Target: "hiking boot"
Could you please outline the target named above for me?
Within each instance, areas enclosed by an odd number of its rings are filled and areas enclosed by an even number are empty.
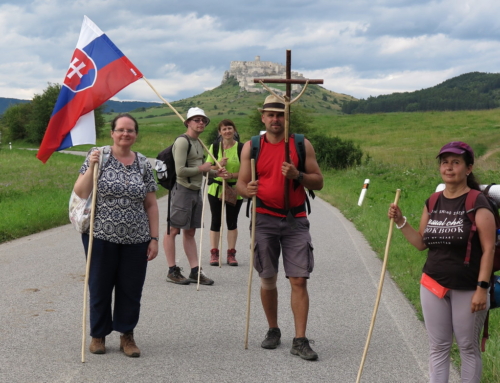
[[[181,274],[181,268],[176,266],[177,267],[174,267],[173,271],[167,275],[167,282],[171,282],[177,284],[186,285],[190,284],[190,281]]]
[[[120,336],[120,351],[124,352],[126,356],[131,357],[140,357],[140,351],[136,344],[134,340],[133,333],[134,332],[127,332]]]
[[[96,338],[92,337],[92,340],[89,347],[89,351],[94,354],[105,354],[106,351],[105,346],[105,338]]]
[[[279,344],[280,346],[281,340],[280,342],[281,334],[280,329],[278,328],[269,328],[264,341],[261,343],[261,347],[267,349],[276,349]]]
[[[200,278],[200,284],[205,285],[213,285],[214,283],[214,281],[206,276],[204,272],[203,272],[201,268],[199,268]],[[189,281],[193,283],[198,283],[198,274],[196,271],[195,273],[191,272],[189,276]]]
[[[219,250],[216,248],[212,249],[211,248],[210,254],[211,252],[210,261],[210,265],[213,266],[219,266]]]
[[[236,251],[235,249],[228,249],[227,252],[227,264],[229,264],[231,266],[238,266],[238,263],[235,257]]]
[[[307,338],[293,338],[293,344],[291,350],[291,354],[299,356],[303,359],[308,360],[314,360],[318,359],[318,354],[312,350],[310,346],[310,342]],[[310,341],[312,342],[314,345],[314,341]]]

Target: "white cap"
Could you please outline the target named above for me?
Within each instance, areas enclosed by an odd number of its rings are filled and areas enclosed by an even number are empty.
[[[206,125],[207,125],[210,123],[210,119],[206,116],[204,110],[201,110],[203,109],[197,107],[193,107],[188,110],[186,120],[185,119],[184,124],[187,128],[187,121],[196,116],[201,116],[205,117],[208,121]]]

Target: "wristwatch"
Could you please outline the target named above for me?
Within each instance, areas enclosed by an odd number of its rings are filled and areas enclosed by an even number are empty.
[[[477,284],[477,286],[482,287],[480,288],[488,289],[490,285],[489,282],[482,281],[478,281]]]
[[[151,237],[151,240],[154,240],[159,241],[159,237]]]
[[[303,178],[304,173],[300,171],[299,172],[299,173],[296,179],[299,183],[300,182],[304,179]]]

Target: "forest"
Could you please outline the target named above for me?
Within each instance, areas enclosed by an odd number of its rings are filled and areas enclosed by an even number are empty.
[[[342,106],[342,112],[347,114],[368,113],[435,111],[480,110],[497,108],[500,104],[500,74],[491,73],[472,72],[455,77],[433,87],[412,92],[396,93],[346,102]]]

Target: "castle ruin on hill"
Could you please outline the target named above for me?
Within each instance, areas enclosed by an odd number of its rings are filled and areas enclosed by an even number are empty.
[[[229,71],[225,71],[223,77],[221,84],[224,84],[229,78],[234,77],[237,81],[240,87],[240,90],[244,90],[248,92],[263,93],[267,93],[267,90],[265,89],[259,84],[254,84],[254,78],[275,78],[282,79],[286,78],[286,66],[281,64],[275,63],[268,61],[261,61],[260,56],[256,56],[254,61],[231,61]],[[270,88],[278,95],[284,95],[284,91],[273,87],[273,84],[265,84]],[[291,89],[293,93],[299,92],[302,88],[302,85],[296,84],[292,84]],[[294,79],[304,79],[303,75],[297,72],[291,71],[291,77]]]

